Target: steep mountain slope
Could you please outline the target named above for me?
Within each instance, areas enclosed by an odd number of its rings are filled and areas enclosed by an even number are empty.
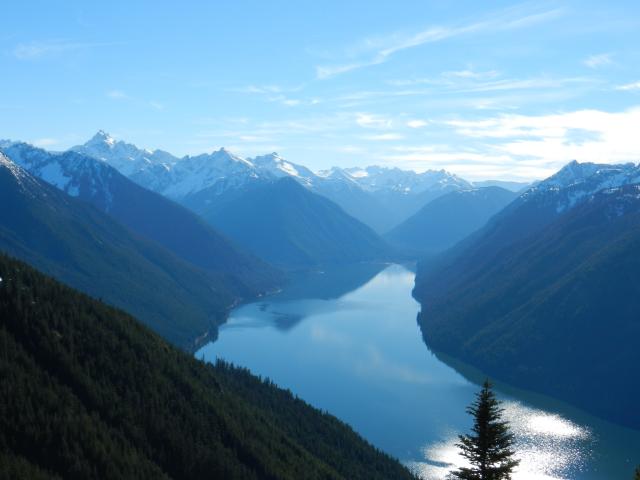
[[[434,254],[442,251],[450,247],[484,225],[492,216],[516,198],[516,193],[497,187],[486,187],[478,189],[451,192],[435,199],[424,206],[421,210],[391,231],[384,238],[394,245],[425,254]]]
[[[450,283],[461,281],[468,276],[477,275],[481,266],[479,260],[486,260],[498,255],[501,250],[536,233],[550,223],[595,193],[603,189],[640,182],[640,167],[633,164],[617,165],[582,163],[572,161],[557,173],[527,190],[491,219],[485,226],[433,260],[425,261],[418,271],[416,282],[426,281],[435,275],[438,279],[432,288],[446,290]]]
[[[562,398],[604,417],[638,428],[640,419],[633,401],[639,393],[637,382],[628,381],[639,374],[640,357],[634,341],[640,333],[640,262],[640,191],[635,183],[640,179],[638,166],[630,165],[610,166],[572,163],[552,177],[524,194],[492,219],[488,225],[433,262],[421,263],[414,293],[423,306],[419,321],[426,341],[430,347],[462,359],[505,381]]]
[[[306,267],[323,264],[381,260],[390,258],[391,250],[370,228],[348,215],[336,205],[327,199],[311,192],[289,177],[274,181],[247,190],[209,211],[201,214],[215,227],[257,255],[275,264],[290,267]]]
[[[0,203],[11,208],[0,209],[0,249],[26,261],[72,286],[133,313],[166,338],[180,346],[191,346],[193,339],[224,321],[227,309],[239,298],[234,290],[235,280],[227,275],[208,273],[180,259],[162,247],[137,235],[108,216],[86,203],[73,198],[50,185],[34,177],[0,154]]]
[[[166,343],[126,314],[68,288],[21,263],[0,255],[0,371],[3,379],[0,394],[0,475],[4,478],[131,479],[196,479],[213,478],[236,479],[412,479],[410,473],[395,460],[373,448],[342,422],[307,405],[293,395],[227,364],[206,365]]]
[[[56,186],[67,193],[92,204],[135,232],[163,246],[179,257],[201,268],[214,273],[223,273],[235,279],[233,287],[241,296],[255,295],[274,288],[281,279],[279,272],[251,255],[242,252],[190,211],[160,195],[141,187],[121,174],[107,163],[71,151],[60,154],[54,154],[24,143],[13,143],[0,147],[9,157],[31,173]]]

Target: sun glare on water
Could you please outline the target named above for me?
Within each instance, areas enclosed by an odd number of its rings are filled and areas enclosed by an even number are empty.
[[[529,407],[513,401],[504,403],[504,419],[510,422],[511,429],[516,438],[516,451],[520,464],[513,476],[514,480],[568,480],[569,472],[580,471],[590,453],[588,445],[591,434],[589,430],[557,414],[549,413]],[[424,461],[412,462],[409,466],[424,480],[438,480],[445,479],[448,473],[467,464],[465,460],[460,454],[456,445],[458,441],[457,432],[447,432],[443,441],[426,445],[423,450]]]

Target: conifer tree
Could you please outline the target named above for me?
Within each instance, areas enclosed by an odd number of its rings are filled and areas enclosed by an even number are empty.
[[[467,412],[474,417],[474,423],[471,434],[459,435],[458,447],[471,466],[461,468],[451,474],[453,478],[468,480],[509,480],[514,469],[520,462],[514,458],[514,438],[509,428],[508,422],[502,420],[503,409],[491,389],[491,384],[486,380],[481,391],[477,395],[475,401],[468,407]]]
[[[638,468],[637,466],[635,473],[634,480],[640,480],[640,465]]]

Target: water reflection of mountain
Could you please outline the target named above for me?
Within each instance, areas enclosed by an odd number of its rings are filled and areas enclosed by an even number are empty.
[[[271,298],[278,301],[284,301],[302,299],[314,299],[328,300],[341,297],[365,284],[388,266],[388,264],[376,263],[358,263],[345,266],[333,267],[327,267],[322,270],[311,272],[291,273],[289,281],[284,290]]]
[[[501,394],[523,401],[532,406],[548,411],[552,411],[559,412],[581,423],[590,423],[597,419],[587,413],[562,401],[537,393],[522,389],[497,381],[478,369],[444,353],[432,350],[425,341],[426,346],[436,358],[450,367],[460,374],[467,380],[475,384],[480,388],[484,381],[488,378],[494,386],[494,389]]]
[[[627,478],[632,467],[624,464],[612,465],[607,462],[606,458],[637,458],[637,446],[640,441],[640,432],[626,427],[615,424],[594,416],[580,409],[562,401],[548,396],[525,390],[497,381],[490,379],[499,395],[504,399],[514,399],[548,413],[544,419],[545,425],[549,423],[549,418],[555,414],[588,431],[588,438],[583,441],[591,444],[585,449],[592,452],[594,464],[602,462],[607,465],[608,470],[614,472],[619,476],[611,478]],[[424,338],[425,344],[431,353],[440,361],[452,368],[466,379],[479,387],[487,377],[485,373],[474,367],[446,354],[432,350]],[[582,478],[582,474],[576,473],[576,478]]]

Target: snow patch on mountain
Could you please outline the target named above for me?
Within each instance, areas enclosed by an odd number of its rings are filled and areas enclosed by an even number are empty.
[[[72,179],[71,176],[65,174],[61,166],[58,162],[51,162],[39,168],[38,174],[39,178],[53,185],[59,189],[65,191],[67,190]],[[78,196],[79,192],[77,188],[73,188],[68,193],[73,196]]]
[[[112,203],[113,195],[111,191],[111,177],[117,171],[106,163],[85,155],[72,151],[60,153],[53,153],[22,142],[4,142],[0,143],[0,149],[20,166],[33,175],[74,197],[82,196],[94,198],[98,197],[108,212]]]
[[[25,193],[31,196],[35,196],[39,191],[37,188],[37,183],[33,177],[24,169],[2,152],[0,152],[0,169],[5,169],[13,176],[20,187]]]
[[[450,187],[457,189],[468,189],[473,188],[472,184],[453,174],[444,170],[429,170],[419,173],[409,170],[403,170],[396,167],[369,166],[365,168],[347,168],[343,170],[364,189],[370,191],[393,191],[405,194],[418,194],[433,189],[442,189]]]
[[[242,185],[259,177],[256,167],[252,162],[236,155],[223,148],[210,154],[203,154],[192,157],[188,156],[175,163],[168,171],[167,176],[171,180],[164,185],[160,193],[172,198],[180,198],[220,184],[229,187]]]
[[[0,152],[0,166],[6,169],[19,181],[21,181],[27,173],[7,157],[7,156]]]
[[[545,196],[555,203],[556,213],[562,213],[573,208],[598,192],[608,189],[613,189],[640,182],[640,166],[632,163],[614,165],[589,163],[579,163],[575,160],[569,163],[555,174],[526,191],[520,198],[524,201],[545,201]]]
[[[256,167],[264,177],[282,178],[286,176],[293,177],[302,184],[308,187],[312,187],[317,182],[318,176],[306,167],[287,161],[274,151],[273,153],[256,157],[250,160]]]
[[[86,143],[72,149],[108,163],[140,185],[177,200],[205,191],[210,195],[222,194],[229,189],[240,188],[252,182],[273,180],[285,177],[293,178],[306,187],[319,193],[356,188],[371,192],[389,191],[407,195],[418,194],[431,189],[438,190],[463,189],[473,188],[470,183],[444,170],[419,173],[393,168],[373,166],[365,168],[334,168],[316,173],[303,166],[289,161],[274,152],[269,154],[247,159],[237,156],[223,148],[208,154],[178,158],[166,152],[142,150],[131,144],[116,140],[104,131],[100,131]]]

